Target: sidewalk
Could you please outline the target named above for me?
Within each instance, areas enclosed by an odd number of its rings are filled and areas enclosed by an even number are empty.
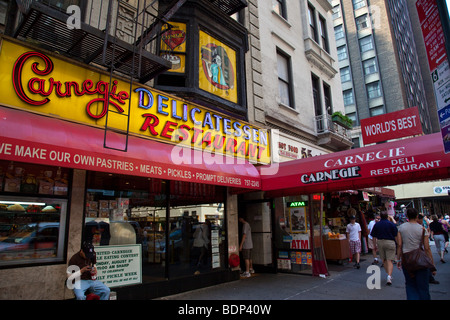
[[[273,274],[255,274],[248,278],[241,278],[240,280],[175,295],[163,297],[157,300],[283,300],[287,301],[292,300],[406,300],[403,272],[394,265],[393,282],[391,286],[386,285],[386,273],[381,267],[381,282],[380,289],[369,289],[366,282],[374,273],[367,270],[373,261],[370,253],[361,256],[361,269],[353,269],[353,263],[339,265],[328,263],[330,276],[324,278],[302,275],[281,273]],[[441,284],[430,284],[430,292],[432,300],[450,300],[450,254],[446,254],[447,263],[441,263],[435,249],[434,243],[430,244],[436,266],[438,270],[435,278]],[[369,280],[370,284],[374,284],[373,277]]]

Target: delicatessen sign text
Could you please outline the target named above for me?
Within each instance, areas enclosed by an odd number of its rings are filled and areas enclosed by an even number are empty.
[[[238,119],[234,119],[226,115],[140,84],[134,83],[130,91],[130,84],[120,79],[111,80],[109,76],[77,64],[36,51],[3,39],[0,58],[2,76],[0,76],[0,103],[69,120],[104,127],[108,115],[108,127],[126,131],[127,116],[129,119],[129,133],[161,141],[245,159],[259,163],[270,163],[270,141],[267,130],[256,127]]]

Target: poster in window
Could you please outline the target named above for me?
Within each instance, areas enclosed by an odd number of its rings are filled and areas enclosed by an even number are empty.
[[[291,233],[306,233],[307,231],[306,214],[306,208],[308,207],[296,207],[294,208],[290,208],[290,221]]]
[[[168,70],[169,72],[185,73],[186,49],[186,24],[177,22],[169,22],[162,27],[161,40],[161,56],[172,63],[172,69]]]
[[[237,88],[236,83],[236,51],[232,49],[223,43],[204,32],[200,30],[199,39],[199,88],[229,101],[236,103],[238,102]]]

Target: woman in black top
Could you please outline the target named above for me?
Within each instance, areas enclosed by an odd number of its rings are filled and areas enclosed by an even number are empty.
[[[445,264],[444,257],[444,253],[445,239],[444,234],[445,230],[444,230],[442,225],[439,221],[437,216],[433,214],[432,218],[433,220],[430,224],[430,226],[431,234],[435,242],[435,245],[438,253],[440,257],[440,261]]]

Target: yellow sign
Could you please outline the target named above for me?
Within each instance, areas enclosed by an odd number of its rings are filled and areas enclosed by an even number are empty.
[[[238,95],[236,81],[236,52],[226,45],[202,31],[200,31],[199,38],[199,88],[225,99],[238,104]]]
[[[130,133],[171,143],[245,159],[260,163],[270,163],[270,149],[268,131],[218,112],[140,84],[134,83],[131,89],[129,83],[120,79],[113,79],[111,84],[109,76],[86,66],[28,48],[11,40],[2,39],[0,59],[0,103],[4,105],[24,109],[91,125],[105,126],[105,116],[108,110],[113,111],[108,113],[108,126],[120,130],[126,130],[126,120],[129,111]]]
[[[172,69],[168,70],[170,72],[185,73],[186,57],[186,24],[177,22],[170,22],[164,25],[161,31],[161,42],[160,49],[162,57],[172,62]]]

